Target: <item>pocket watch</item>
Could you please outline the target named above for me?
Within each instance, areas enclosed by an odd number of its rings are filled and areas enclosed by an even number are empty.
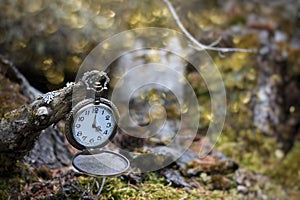
[[[106,145],[115,136],[117,129],[117,123],[119,116],[118,111],[116,107],[112,102],[107,99],[101,97],[101,93],[106,89],[106,85],[109,81],[109,79],[105,73],[97,77],[87,77],[90,75],[88,74],[84,76],[83,80],[86,80],[87,90],[91,90],[94,91],[94,98],[89,98],[78,103],[71,111],[66,121],[66,137],[70,144],[76,148],[80,150],[87,149],[93,149],[102,147]],[[103,85],[101,84],[100,80],[94,80],[97,78],[102,80],[104,76],[105,81]]]
[[[106,86],[110,80],[105,72],[100,72],[95,70],[90,72],[86,72],[83,77],[82,80],[85,85],[87,90],[90,94],[90,98],[84,100],[78,103],[71,111],[66,120],[66,137],[70,144],[81,151],[73,157],[72,163],[75,168],[82,173],[94,176],[104,176],[102,177],[119,175],[128,170],[130,166],[130,161],[124,156],[118,153],[100,149],[103,147],[110,141],[113,139],[117,131],[117,124],[119,117],[118,109],[112,102],[107,99],[101,97],[102,92],[108,88]],[[93,98],[91,98],[92,94],[94,94]]]

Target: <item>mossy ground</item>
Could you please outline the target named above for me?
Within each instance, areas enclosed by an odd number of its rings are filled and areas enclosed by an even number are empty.
[[[246,170],[238,170],[235,174],[231,181],[230,187],[225,189],[213,189],[212,184],[219,184],[221,175],[217,176],[202,173],[191,178],[198,184],[193,187],[176,187],[169,182],[158,173],[152,173],[144,174],[142,180],[137,182],[129,179],[125,176],[107,178],[101,194],[100,199],[130,199],[132,200],[139,199],[215,199],[262,199],[268,197],[268,199],[295,199],[297,193],[292,193],[265,176]],[[13,176],[5,178],[1,178],[0,183],[0,199],[14,199],[18,198],[25,199],[92,199],[98,191],[102,178],[96,178],[75,173],[70,169],[53,170],[43,167],[36,169],[31,168],[26,164],[21,174],[17,174]],[[237,191],[237,186],[244,181],[248,191]],[[242,177],[242,182],[238,179]]]

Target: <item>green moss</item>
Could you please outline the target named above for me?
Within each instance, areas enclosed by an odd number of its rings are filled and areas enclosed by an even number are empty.
[[[270,198],[287,199],[287,195],[291,199],[296,199],[300,194],[300,188],[298,183],[300,182],[300,168],[299,170],[300,162],[299,158],[300,152],[300,142],[297,142],[292,151],[286,155],[287,156],[282,158],[283,154],[274,138],[266,136],[262,133],[252,128],[246,128],[238,130],[226,126],[217,146],[218,149],[228,156],[234,159],[239,163],[241,168],[245,168],[251,171],[259,172],[271,178],[270,180],[259,180],[252,188],[253,191],[258,191],[260,190]]]
[[[276,193],[282,193],[282,189],[278,184],[284,186],[289,193],[299,195],[300,193],[300,187],[298,183],[300,182],[300,168],[299,170],[300,162],[299,158],[300,152],[300,142],[296,143],[292,151],[285,157],[281,157],[281,151],[275,139],[264,135],[258,131],[253,131],[253,129],[247,129],[236,131],[227,127],[224,131],[217,146],[218,149],[228,156],[235,159],[239,163],[241,168],[245,168],[251,171],[260,172],[272,178],[262,186],[256,186],[265,191],[273,191],[268,193],[272,196]]]
[[[14,110],[10,112],[4,114],[4,118],[7,119],[11,119],[13,120],[19,118],[25,113],[30,113],[32,112],[32,108],[31,107],[27,105],[24,105],[22,106],[16,110]]]
[[[104,186],[102,193],[101,199],[197,199],[201,198],[206,199],[222,199],[226,197],[234,199],[238,199],[239,195],[238,196],[236,190],[229,189],[234,187],[234,182],[227,177],[223,177],[223,175],[217,175],[213,176],[203,173],[198,177],[193,177],[193,181],[199,186],[196,188],[179,188],[172,186],[172,184],[167,182],[165,178],[160,176],[156,173],[149,173],[144,175],[142,180],[137,183],[131,183],[130,180],[125,180],[119,177],[108,178]],[[95,186],[93,177],[81,176],[78,180],[80,184],[77,188],[83,188],[84,191],[91,191],[92,194],[96,194],[98,189]],[[101,179],[100,177],[97,181],[100,183]]]
[[[300,167],[300,161],[299,157],[300,153],[300,142],[297,142],[294,147],[293,149],[283,160],[279,160],[279,161],[275,163],[275,167],[273,169],[269,169],[268,172],[274,180],[275,180],[283,185],[296,191],[300,194],[300,184],[299,186],[300,180],[300,170],[299,165]]]
[[[123,180],[119,177],[107,178],[100,199],[113,199],[118,200],[124,199],[131,200],[166,199],[186,199],[190,200],[195,199],[199,199],[201,198],[206,200],[215,199],[241,199],[241,195],[237,193],[236,189],[224,190],[209,190],[205,186],[197,188],[178,188],[174,187],[163,178],[159,177],[156,173],[148,173],[142,182],[135,184],[131,183],[128,181]],[[82,188],[86,191],[89,189],[91,193],[96,194],[97,190],[94,183],[94,178],[82,176],[78,178],[79,183],[81,184],[77,186]],[[75,195],[79,196],[82,194],[72,194],[72,199]],[[215,180],[221,180],[220,177],[215,177]],[[100,177],[98,180],[99,184],[101,181]],[[207,175],[207,178],[210,179],[210,176]],[[199,184],[202,185],[201,180],[200,180]],[[208,184],[212,181],[208,181],[207,184]]]

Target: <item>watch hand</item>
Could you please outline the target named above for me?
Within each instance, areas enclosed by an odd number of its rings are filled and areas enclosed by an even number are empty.
[[[92,128],[97,128],[96,125],[97,121],[96,123],[96,114],[95,114],[92,126]]]
[[[102,132],[101,126],[97,126],[99,127],[96,127],[96,131],[101,132]]]

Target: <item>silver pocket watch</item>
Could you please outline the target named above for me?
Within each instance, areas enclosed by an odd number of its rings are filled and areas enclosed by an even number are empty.
[[[118,116],[116,107],[108,99],[100,98],[98,102],[93,99],[87,99],[77,104],[72,110],[67,120],[66,125],[66,136],[71,145],[80,150],[87,149],[92,149],[99,148],[104,146],[115,136],[117,127],[117,122]]]
[[[66,138],[72,146],[81,151],[74,156],[73,161],[73,165],[77,170],[90,175],[100,176],[117,175],[122,173],[128,169],[130,164],[127,158],[120,154],[112,151],[101,150],[101,148],[108,144],[114,137],[117,131],[117,124],[119,117],[118,108],[109,100],[101,97],[102,92],[107,89],[107,85],[110,79],[105,72],[91,71],[93,72],[86,72],[82,79],[87,87],[87,91],[92,91],[94,94],[94,98],[88,98],[78,103],[71,111],[66,120]],[[112,162],[114,161],[124,163],[121,165],[113,165]]]

